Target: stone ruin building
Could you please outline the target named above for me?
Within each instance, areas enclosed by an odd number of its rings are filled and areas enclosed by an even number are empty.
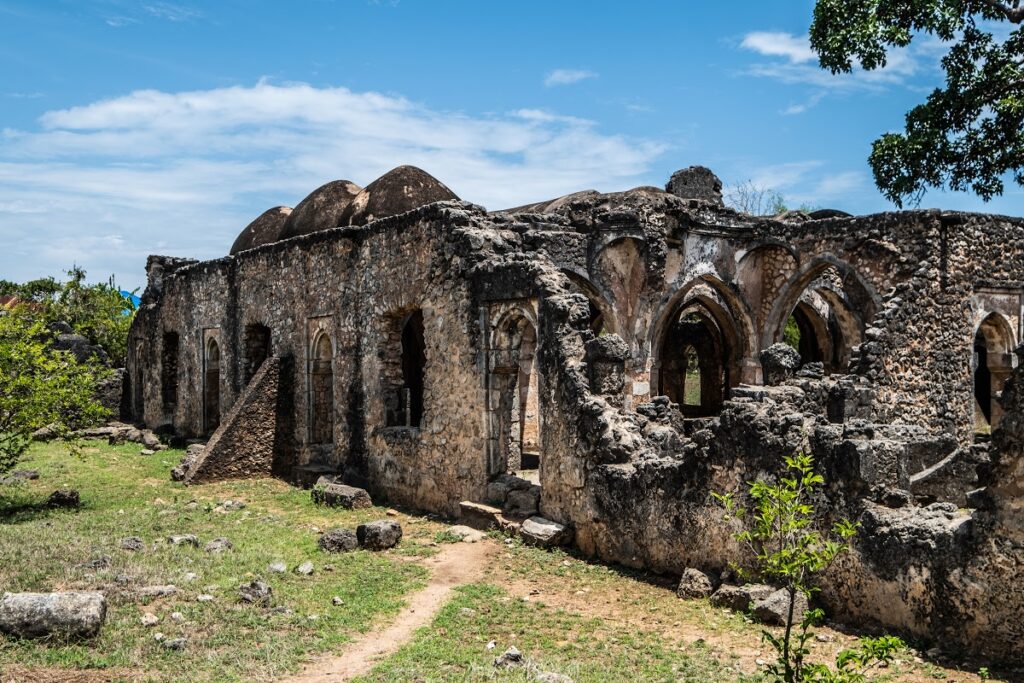
[[[862,523],[854,548],[827,572],[820,597],[830,615],[1004,661],[1019,661],[1024,628],[1024,371],[1016,375],[1024,300],[1024,219],[932,210],[854,216],[831,210],[754,218],[722,206],[721,184],[709,170],[695,166],[673,174],[665,189],[646,187],[611,194],[587,191],[513,209],[492,212],[464,201],[420,169],[401,166],[362,189],[349,181],[328,182],[293,208],[272,208],[243,230],[226,257],[206,262],[152,255],[147,263],[148,283],[129,341],[127,404],[135,421],[209,442],[180,472],[187,482],[273,474],[306,485],[329,471],[394,503],[457,518],[541,515],[571,528],[578,551],[603,560],[677,574],[689,566],[727,575],[731,562],[750,563],[710,493],[745,490],[747,481],[780,473],[784,454],[812,452],[826,480],[821,523],[847,516]]]

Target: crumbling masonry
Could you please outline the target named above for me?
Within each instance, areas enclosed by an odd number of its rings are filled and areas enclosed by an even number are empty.
[[[744,490],[746,481],[779,473],[783,456],[800,449],[812,451],[828,483],[822,524],[845,515],[863,523],[855,548],[825,576],[821,599],[831,614],[1002,660],[1020,660],[1024,623],[1024,374],[1014,376],[1024,303],[1024,220],[999,216],[921,211],[854,217],[834,211],[753,217],[722,207],[719,181],[702,167],[679,171],[664,189],[645,187],[618,193],[585,192],[497,213],[458,200],[448,188],[420,170],[402,166],[364,188],[339,180],[317,190],[294,209],[272,208],[243,231],[228,257],[206,262],[155,256],[148,259],[148,285],[129,342],[127,407],[136,420],[189,437],[210,437],[206,449],[194,449],[179,473],[188,481],[274,474],[305,484],[330,471],[393,502],[457,517],[501,507],[510,518],[539,514],[570,527],[583,554],[677,574],[689,566],[727,574],[730,561],[749,563],[710,493]]]

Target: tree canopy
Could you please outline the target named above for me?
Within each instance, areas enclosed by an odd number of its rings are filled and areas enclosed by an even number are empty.
[[[1024,186],[1024,34],[1019,26],[1024,22],[1024,7],[1019,0],[818,0],[810,33],[811,45],[820,57],[820,65],[834,73],[850,72],[857,65],[868,70],[885,67],[888,50],[908,46],[917,35],[929,34],[950,45],[941,63],[946,75],[945,87],[936,88],[924,102],[907,113],[904,133],[883,133],[873,144],[869,161],[878,187],[886,197],[900,207],[906,202],[916,204],[929,187],[973,192],[986,201],[1004,192],[1004,178],[1009,173],[1016,183]]]
[[[67,272],[68,280],[61,282],[51,277],[34,280],[23,284],[0,280],[0,295],[12,295],[27,304],[37,318],[46,323],[61,321],[70,325],[75,332],[85,337],[105,351],[116,366],[123,365],[127,347],[127,335],[134,316],[134,305],[121,293],[112,276],[105,282],[85,284],[86,273],[82,268],[74,267]]]

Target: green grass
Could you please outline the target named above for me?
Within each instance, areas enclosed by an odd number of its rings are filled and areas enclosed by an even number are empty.
[[[308,493],[269,478],[190,487],[169,482],[169,470],[183,454],[177,450],[141,457],[138,445],[112,446],[89,443],[82,458],[71,457],[59,445],[36,445],[19,467],[39,469],[40,480],[0,488],[0,591],[103,590],[108,598],[107,622],[99,638],[87,643],[53,643],[0,639],[0,666],[112,669],[127,680],[182,681],[235,681],[270,680],[297,667],[314,653],[336,648],[383,617],[398,611],[405,596],[423,584],[427,571],[397,556],[433,554],[432,542],[442,525],[400,515],[407,534],[398,549],[384,553],[356,552],[330,556],[317,549],[318,530],[385,517],[384,508],[354,511],[328,510],[313,506]],[[290,614],[238,603],[237,586],[260,576],[273,587],[273,606],[291,610]],[[235,549],[220,555],[166,544],[168,534],[195,533],[203,544],[216,537],[228,537]],[[78,511],[49,511],[40,506],[50,491],[63,486],[79,489],[83,506]],[[140,586],[174,583],[179,593],[166,599],[140,600],[133,590]],[[155,633],[190,639],[184,652],[169,652],[153,639]],[[120,550],[120,538],[141,536],[147,549],[136,553]],[[223,513],[214,510],[225,499],[245,501],[245,509]],[[290,571],[306,559],[314,562],[315,574],[308,578]],[[150,611],[162,619],[156,627],[143,627],[139,618]],[[288,564],[287,574],[269,574],[267,564],[279,560]],[[95,571],[83,565],[106,555],[110,566]],[[197,602],[200,593],[215,595],[214,602]],[[183,622],[171,621],[171,612],[181,612]],[[344,599],[342,607],[331,604],[334,595]]]
[[[539,602],[523,602],[491,584],[475,584],[457,589],[457,596],[445,606],[430,628],[421,629],[413,641],[358,681],[388,683],[395,681],[533,681],[539,672],[553,672],[568,676],[576,683],[623,681],[675,682],[680,681],[759,681],[759,677],[743,676],[711,654],[701,642],[683,645],[646,632],[549,607]],[[493,660],[513,644],[528,660],[527,666],[515,669],[494,668]]]

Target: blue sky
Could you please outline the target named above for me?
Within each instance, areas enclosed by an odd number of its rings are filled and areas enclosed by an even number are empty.
[[[129,289],[143,284],[145,258],[150,252],[210,259],[225,254],[238,232],[264,209],[281,204],[293,206],[320,183],[344,177],[363,186],[391,167],[410,162],[436,175],[462,197],[493,209],[549,198],[581,189],[616,190],[643,184],[662,185],[673,170],[693,164],[709,165],[727,185],[749,180],[782,193],[791,205],[806,203],[864,213],[891,208],[874,188],[865,158],[878,134],[901,127],[904,113],[940,81],[941,44],[926,39],[895,55],[883,72],[836,77],[819,70],[805,40],[814,2],[802,0],[718,2],[509,2],[392,0],[165,2],[161,0],[0,0],[0,277],[19,280],[56,274],[77,262],[96,280],[113,273]],[[1011,184],[1006,195],[986,204],[971,196],[932,192],[921,205],[1024,215],[1024,193]]]

